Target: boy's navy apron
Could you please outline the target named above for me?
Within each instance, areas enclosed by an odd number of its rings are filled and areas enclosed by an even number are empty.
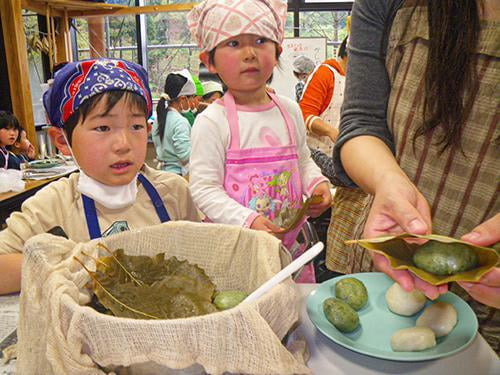
[[[83,205],[88,229],[90,237],[90,239],[94,239],[102,237],[101,231],[99,225],[94,200],[83,194],[82,195]],[[138,174],[138,181],[142,184],[151,200],[159,218],[162,223],[166,222],[170,220],[169,216],[162,200],[157,191],[147,178],[141,174]]]

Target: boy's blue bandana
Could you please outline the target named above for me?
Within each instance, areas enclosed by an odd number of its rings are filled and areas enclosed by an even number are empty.
[[[108,91],[128,91],[138,94],[146,100],[148,111],[148,118],[152,114],[152,99],[148,84],[148,76],[143,67],[135,63],[116,59],[101,58],[67,63],[55,72],[53,84],[43,95],[43,103],[51,124],[62,128],[64,124],[75,111],[88,99],[98,94]]]

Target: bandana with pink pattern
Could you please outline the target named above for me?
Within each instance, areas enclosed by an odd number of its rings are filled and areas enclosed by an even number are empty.
[[[43,95],[44,106],[52,125],[62,127],[69,118],[81,105],[86,100],[98,94],[109,91],[130,91],[143,97],[147,104],[148,112],[148,117],[151,116],[152,106],[152,101],[148,83],[148,75],[142,66],[131,62],[115,59],[100,58],[67,63],[55,72],[52,86]]]
[[[282,43],[284,35],[284,29],[287,13],[287,5],[286,0],[205,0],[191,10],[187,16],[189,28],[199,47],[204,51],[210,51],[223,41],[241,34],[254,34],[268,38],[280,44]]]

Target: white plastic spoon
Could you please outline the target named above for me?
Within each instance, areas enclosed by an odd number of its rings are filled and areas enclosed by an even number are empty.
[[[263,284],[248,296],[243,302],[251,302],[256,300],[282,281],[301,268],[305,264],[312,260],[314,258],[323,250],[324,246],[323,242],[318,242],[307,251],[306,251],[296,259]]]

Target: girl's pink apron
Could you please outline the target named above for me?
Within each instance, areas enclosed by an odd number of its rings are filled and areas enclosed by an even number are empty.
[[[279,109],[285,121],[291,143],[287,146],[277,146],[240,149],[239,124],[236,106],[233,96],[228,92],[224,96],[223,102],[226,109],[230,132],[230,145],[226,155],[224,187],[229,196],[244,206],[252,209],[271,220],[274,220],[278,212],[287,207],[297,207],[301,205],[303,198],[295,136],[295,127],[286,110],[274,94],[268,93],[271,98]],[[300,274],[296,279],[297,282],[310,283],[315,283],[314,268],[312,262],[303,268]],[[301,223],[296,229],[285,234],[283,241],[284,246],[288,249],[292,247],[303,223]],[[304,248],[300,247],[293,255],[295,259],[304,252]]]

